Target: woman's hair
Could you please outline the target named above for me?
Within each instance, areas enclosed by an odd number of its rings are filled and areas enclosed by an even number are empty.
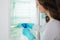
[[[60,21],[60,0],[38,0],[38,1],[44,8],[50,12],[51,17],[53,17],[55,19]]]

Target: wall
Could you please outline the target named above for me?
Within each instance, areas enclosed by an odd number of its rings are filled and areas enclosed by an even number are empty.
[[[9,0],[0,0],[0,40],[9,40],[9,24],[8,19],[9,21],[9,14],[8,16],[9,12]]]

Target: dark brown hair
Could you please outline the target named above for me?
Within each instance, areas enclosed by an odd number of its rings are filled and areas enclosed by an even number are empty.
[[[60,21],[60,0],[38,0],[38,1],[44,8],[50,12],[51,17],[53,17],[55,19]]]

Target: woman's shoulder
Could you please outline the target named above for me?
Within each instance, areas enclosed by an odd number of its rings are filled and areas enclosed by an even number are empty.
[[[60,28],[60,21],[53,19],[51,19],[47,24],[47,26],[59,26]]]
[[[60,21],[58,21],[54,19],[50,20],[50,21],[46,26],[47,30],[49,30],[49,31],[58,33],[60,30]]]
[[[45,32],[47,32],[47,34],[48,34],[54,38],[59,37],[60,38],[59,34],[60,36],[60,22],[54,19],[50,21],[46,26]]]

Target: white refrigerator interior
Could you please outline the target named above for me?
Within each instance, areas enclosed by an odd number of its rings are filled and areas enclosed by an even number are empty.
[[[38,16],[36,5],[36,0],[11,0],[11,7],[10,20],[11,18],[10,25],[10,36],[11,40],[39,40],[39,30],[38,32],[39,29]]]

